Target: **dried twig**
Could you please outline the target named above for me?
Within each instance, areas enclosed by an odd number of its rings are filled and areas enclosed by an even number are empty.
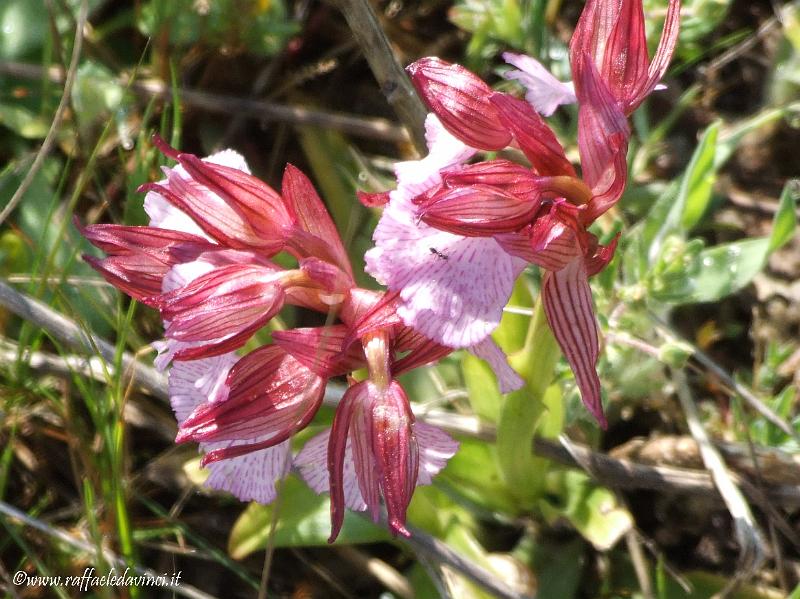
[[[13,289],[4,280],[0,279],[0,304],[19,316],[39,326],[57,341],[74,350],[87,355],[101,357],[110,364],[114,363],[117,351],[111,343],[84,330],[77,324],[38,300],[32,298]],[[125,380],[132,381],[153,395],[164,399],[168,398],[166,377],[155,369],[144,365],[128,352],[123,352],[121,360]]]
[[[354,565],[358,570],[367,572],[395,595],[403,599],[414,599],[414,593],[413,588],[406,577],[385,561],[360,550],[353,546],[344,545],[336,547],[340,554]]]
[[[626,544],[642,594],[645,599],[655,599],[655,595],[652,586],[649,568],[640,540],[635,530],[631,529],[625,535]]]
[[[15,520],[26,526],[37,530],[78,550],[94,556],[98,561],[101,557],[105,562],[123,568],[129,567],[139,575],[155,579],[159,577],[159,573],[149,568],[138,566],[131,566],[122,558],[108,550],[104,549],[101,554],[95,545],[85,540],[76,537],[39,519],[32,517],[13,506],[0,500],[0,513],[10,519]],[[177,585],[168,587],[172,593],[193,599],[214,599],[214,597],[187,583],[181,582]]]
[[[416,551],[424,554],[442,564],[450,567],[474,582],[498,596],[505,599],[523,599],[528,596],[517,592],[501,581],[492,573],[464,558],[440,540],[410,526],[406,526],[412,534],[410,538],[401,540]]]
[[[656,490],[665,493],[683,493],[695,495],[718,496],[713,480],[707,472],[699,470],[666,466],[655,466],[640,464],[627,459],[619,459],[590,449],[582,445],[571,442],[569,451],[560,444],[549,440],[538,438],[533,442],[533,452],[537,455],[566,466],[580,468],[589,471],[592,477],[602,484],[619,490],[634,489]],[[493,442],[496,437],[496,428],[483,422],[478,417],[451,413],[441,410],[429,410],[416,414],[421,420],[453,432]],[[750,500],[766,510],[770,504],[794,507],[800,506],[800,485],[770,485],[762,495],[753,490],[753,485],[744,485],[744,491]]]
[[[674,331],[659,317],[651,312],[650,315],[656,323],[655,329],[666,341],[679,340],[692,348],[692,357],[710,372],[717,377],[734,393],[738,395],[748,404],[766,419],[800,444],[800,435],[790,427],[788,423],[777,414],[751,391],[740,383],[697,346]]]
[[[684,373],[679,370],[672,370],[672,377],[675,383],[677,394],[686,417],[690,432],[698,444],[704,463],[710,472],[716,487],[723,499],[732,517],[740,551],[739,570],[719,596],[727,597],[741,584],[753,576],[765,559],[765,552],[763,538],[743,494],[736,485],[720,454],[713,445],[702,424]]]
[[[12,213],[30,187],[53,146],[70,97],[72,88],[74,83],[83,42],[83,32],[88,16],[88,0],[82,0],[79,11],[70,62],[64,81],[64,89],[47,134],[29,170],[8,203],[0,213],[0,225]]]
[[[405,124],[418,151],[424,156],[427,152],[424,134],[424,126],[427,110],[415,91],[407,75],[395,57],[388,40],[371,5],[368,0],[328,0],[342,12],[367,61],[384,95],[401,120]]]
[[[257,119],[280,121],[296,125],[311,125],[338,130],[352,135],[395,142],[409,141],[406,130],[383,118],[365,117],[262,100],[244,99],[240,97],[216,94],[183,88],[174,88],[157,79],[137,80],[131,81],[129,77],[123,76],[118,79],[118,84],[129,89],[142,96],[171,100],[177,97],[188,106],[209,112],[229,115],[233,114]],[[61,69],[56,68],[44,69],[38,65],[8,61],[0,61],[0,73],[30,79],[39,79],[44,76],[57,83],[63,82],[64,75]]]

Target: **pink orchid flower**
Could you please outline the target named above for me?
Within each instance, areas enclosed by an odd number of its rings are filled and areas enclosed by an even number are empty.
[[[166,368],[174,361],[169,374],[169,396],[179,424],[177,442],[197,441],[204,455],[201,464],[209,469],[208,487],[229,491],[241,499],[268,503],[276,497],[276,481],[288,473],[292,464],[290,437],[310,423],[322,402],[328,380],[368,367],[371,378],[350,388],[342,402],[334,434],[329,435],[330,456],[322,461],[332,493],[333,542],[341,526],[344,506],[339,490],[353,483],[344,480],[342,472],[356,472],[360,496],[376,516],[383,496],[392,532],[406,534],[405,513],[416,484],[428,484],[458,447],[444,432],[415,423],[406,396],[395,377],[443,357],[453,351],[406,326],[398,315],[398,295],[358,289],[354,282],[348,256],[330,218],[309,180],[293,166],[287,166],[280,195],[251,175],[242,157],[229,150],[203,159],[177,152],[156,138],[157,145],[178,163],[160,183],[145,185],[145,208],[151,219],[150,227],[95,225],[80,228],[88,240],[108,254],[106,258],[85,257],[88,262],[110,282],[136,299],[160,310],[166,328],[166,341],[158,343],[157,367]],[[236,352],[258,329],[264,326],[287,304],[338,315],[339,322],[328,326],[272,332],[272,342],[239,357]],[[289,252],[297,261],[297,268],[282,268],[271,260],[278,252]],[[319,467],[310,448],[301,463],[304,475]],[[360,420],[350,426],[355,397],[361,397]],[[486,350],[485,357],[496,362],[498,356]],[[339,451],[349,444],[360,451]]]
[[[586,5],[571,45],[574,97],[579,104],[578,143],[583,176],[579,177],[556,137],[538,113],[550,114],[558,105],[572,100],[572,90],[545,72],[531,58],[512,55],[505,57],[519,69],[509,75],[531,87],[525,101],[493,90],[465,68],[434,58],[424,58],[407,67],[415,86],[450,137],[471,148],[495,152],[510,145],[521,150],[530,164],[530,168],[502,159],[466,165],[468,157],[452,152],[450,160],[430,160],[444,131],[434,137],[429,157],[417,163],[427,184],[408,193],[404,172],[398,172],[398,190],[392,194],[375,234],[376,248],[367,261],[373,275],[406,298],[408,291],[425,285],[427,302],[442,314],[452,305],[461,308],[454,315],[460,331],[475,331],[468,344],[484,341],[500,319],[472,319],[472,315],[495,315],[506,303],[512,283],[523,267],[518,262],[498,284],[495,273],[504,271],[495,251],[498,246],[511,257],[536,264],[545,270],[542,287],[544,309],[555,336],[576,377],[584,404],[605,428],[596,364],[599,356],[599,340],[588,280],[612,259],[617,239],[604,248],[587,228],[620,199],[627,180],[626,154],[630,133],[626,117],[654,89],[666,69],[677,39],[679,0],[670,0],[664,34],[652,64],[646,54],[641,0],[590,0]],[[474,260],[472,270],[460,271],[441,260],[434,276],[427,276],[432,267],[417,270],[416,279],[403,273],[420,263],[421,243],[446,232],[450,248],[475,241],[492,242],[491,266]],[[448,329],[440,323],[425,333],[445,345],[463,346],[465,339],[447,336]],[[408,303],[403,318],[411,324],[427,312]],[[459,276],[463,286],[448,284],[449,276]]]

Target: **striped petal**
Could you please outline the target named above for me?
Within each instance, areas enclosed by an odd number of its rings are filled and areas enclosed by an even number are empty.
[[[599,352],[599,341],[590,288],[582,257],[577,257],[562,269],[554,272],[546,271],[542,285],[542,293],[544,310],[553,333],[573,372],[584,404],[595,417],[603,429],[608,427],[602,408],[600,384],[596,369]]]
[[[301,476],[309,487],[317,493],[328,493],[330,489],[330,483],[327,460],[329,440],[331,429],[327,429],[307,442],[294,459],[294,465],[298,467]],[[353,459],[351,440],[348,438],[345,449],[343,468],[344,505],[348,508],[355,511],[366,511],[367,506],[360,492]]]
[[[425,124],[426,134],[426,140],[429,151],[428,155],[420,160],[399,162],[395,164],[394,169],[397,180],[397,189],[389,194],[389,199],[396,198],[411,199],[420,195],[442,182],[440,171],[449,167],[462,164],[468,160],[476,153],[475,149],[466,145],[447,131],[435,114],[431,113],[426,116]]]
[[[445,467],[449,459],[453,457],[459,448],[459,443],[451,438],[447,433],[437,427],[417,421],[414,425],[414,433],[416,437],[419,454],[419,470],[417,480],[417,485],[428,485],[432,483],[432,479]]]
[[[627,180],[627,168],[626,157],[630,132],[627,121],[588,55],[583,55],[580,84],[576,81],[579,91],[580,104],[578,130],[578,143],[584,180],[594,193],[584,217],[587,225],[615,204],[622,194]]]
[[[409,201],[393,200],[385,210],[373,236],[377,246],[366,253],[367,271],[391,290],[399,292],[402,303],[396,311],[406,325],[416,329],[430,339],[451,347],[466,347],[481,342],[498,325],[516,278],[525,266],[524,260],[508,255],[492,238],[469,238],[438,230],[416,220],[415,207]],[[475,285],[474,280],[482,280],[482,285]]]
[[[167,338],[183,342],[205,342],[201,345],[179,350],[174,357],[178,359],[195,359],[227,352],[240,347],[257,329],[262,327],[282,308],[285,297],[280,282],[281,271],[263,266],[229,265],[212,271],[197,278],[188,285],[164,294],[158,298],[157,304],[165,321],[169,323],[165,333]]]
[[[247,440],[255,446],[262,442],[256,439],[266,434],[275,445],[304,427],[309,414],[313,417],[324,396],[325,380],[309,370],[277,346],[269,345],[255,350],[237,362],[228,375],[227,383],[229,390],[227,400],[200,405],[182,424],[176,442],[192,440],[205,441]]]
[[[277,445],[254,451],[238,456],[213,462],[205,466],[209,471],[209,475],[204,484],[205,486],[230,493],[242,501],[255,501],[262,504],[269,504],[277,498],[276,483],[289,473],[291,466],[291,449],[289,440]],[[223,451],[249,443],[235,440],[234,442],[209,443],[201,444],[201,449],[210,453]]]
[[[290,163],[285,169],[282,182],[282,197],[298,222],[289,240],[290,246],[300,257],[314,256],[328,261],[336,265],[352,279],[353,275],[349,259],[338,232],[327,210],[308,177]]]
[[[498,117],[511,132],[536,172],[541,175],[560,175],[575,176],[575,171],[565,154],[563,148],[553,132],[529,103],[506,94],[494,93],[490,98],[492,105],[497,109]]]
[[[530,199],[522,199],[489,185],[474,184],[467,186],[443,189],[434,195],[419,207],[419,215],[422,221],[440,230],[471,237],[485,237],[520,229],[528,223],[539,208],[540,199],[537,195]]]
[[[419,466],[417,485],[431,485],[433,479],[445,466],[458,450],[459,443],[438,427],[421,422],[417,422],[413,425],[419,451]],[[329,493],[329,476],[326,463],[330,429],[327,429],[307,442],[295,458],[293,463],[298,469],[303,480],[318,494]],[[364,511],[368,508],[360,492],[353,460],[352,443],[348,440],[345,450],[343,477],[345,502],[346,507],[355,511]]]
[[[529,168],[505,159],[498,159],[470,164],[452,166],[442,170],[440,174],[445,187],[454,187],[474,185],[484,185],[493,187],[499,191],[523,199],[532,199],[540,194],[537,178]],[[415,199],[415,203],[419,205],[421,202]]]
[[[501,150],[511,142],[511,135],[501,123],[494,108],[488,99],[492,92],[491,88],[478,77],[460,65],[452,64],[434,57],[429,57],[418,60],[406,68],[415,87],[429,107],[439,118],[446,129],[454,136],[471,147],[486,150]]]
[[[169,202],[161,195],[154,191],[150,191],[146,195],[144,201],[144,209],[150,218],[149,226],[158,227],[186,233],[191,233],[212,240],[205,232],[188,214]],[[250,170],[243,156],[233,150],[227,149],[204,158],[203,161],[221,165],[236,169],[249,174]],[[187,180],[191,177],[182,166],[178,165],[173,170],[179,176]],[[164,180],[158,183],[164,186],[168,181]]]
[[[279,445],[207,465],[210,474],[203,485],[207,487],[231,493],[242,501],[255,501],[266,504],[274,500],[276,482],[287,474],[291,463],[288,441]],[[193,361],[176,363],[169,373],[169,390],[170,400],[179,425],[199,406],[205,403],[224,401],[227,397],[226,378],[230,369],[239,358],[234,354],[225,355]],[[224,441],[222,442],[200,443],[201,452],[218,451],[253,441]],[[254,441],[265,441],[265,436]]]

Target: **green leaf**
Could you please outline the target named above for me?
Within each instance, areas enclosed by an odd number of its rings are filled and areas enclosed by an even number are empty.
[[[7,127],[23,138],[32,139],[40,139],[45,137],[49,129],[49,122],[44,119],[30,110],[18,105],[0,104],[0,125]]]
[[[0,57],[7,60],[21,58],[42,45],[47,31],[48,16],[45,3],[26,0],[5,0],[0,6]]]
[[[527,335],[527,331],[531,322],[531,315],[505,311],[499,325],[492,335],[493,338],[508,355],[523,349]],[[534,304],[534,299],[529,279],[524,275],[517,279],[507,304],[516,308],[527,309],[532,308]]]
[[[460,447],[456,454],[448,463],[447,467],[438,476],[437,480],[441,480],[451,486],[472,502],[490,510],[515,515],[520,511],[520,506],[501,476],[497,463],[497,453],[494,446],[480,440],[468,438],[459,438]]]
[[[769,239],[752,239],[716,246],[703,251],[699,254],[700,271],[693,281],[694,290],[686,300],[690,302],[709,302],[716,301],[737,291],[749,283],[758,272],[762,269],[769,254]]]
[[[779,207],[773,222],[772,231],[770,237],[770,252],[774,251],[788,242],[794,235],[797,224],[796,208],[797,201],[800,197],[800,181],[794,180],[788,182],[783,189],[780,200]]]
[[[551,519],[562,517],[566,518],[584,538],[590,542],[600,551],[608,551],[633,525],[633,519],[629,512],[619,505],[613,493],[607,489],[595,485],[584,473],[575,471],[564,471],[562,475],[562,497],[566,497],[566,505],[556,506],[546,502],[540,503],[543,513]]]
[[[104,66],[93,61],[85,61],[77,70],[75,84],[72,90],[72,100],[80,127],[85,130],[105,122],[109,115],[116,113],[123,100],[124,94],[124,89],[115,78],[114,73]]]
[[[249,505],[235,523],[228,540],[228,550],[233,559],[242,559],[254,552],[265,548],[271,542],[275,547],[326,546],[330,530],[330,517],[329,496],[317,494],[291,474],[279,490],[280,497],[275,503],[266,506],[254,503]],[[345,515],[344,523],[336,544],[370,543],[390,540],[389,532],[348,510]],[[279,510],[273,537],[269,539],[276,504]]]
[[[570,599],[576,597],[580,585],[586,554],[585,544],[580,538],[570,537],[568,539],[547,537],[534,539],[527,535],[513,552],[527,563],[531,563],[537,578],[538,586],[536,594],[537,599]]]
[[[716,176],[715,154],[720,122],[718,121],[707,128],[694,153],[682,180],[676,203],[673,210],[680,213],[680,225],[687,230],[691,229],[699,222],[706,210],[711,199],[713,186]]]
[[[512,493],[527,507],[532,507],[540,495],[548,462],[534,456],[531,449],[534,435],[537,429],[549,416],[544,401],[545,392],[553,378],[556,364],[561,353],[547,322],[541,301],[537,301],[530,324],[524,348],[511,357],[510,363],[521,374],[527,383],[523,388],[508,394],[503,399],[497,431],[497,444],[498,460],[504,479]]]
[[[747,285],[764,267],[770,254],[793,238],[797,223],[795,208],[794,182],[789,182],[782,193],[779,208],[774,219],[772,232],[769,237],[745,240],[716,246],[700,252],[697,259],[699,267],[697,274],[693,281],[694,292],[686,300],[692,302],[708,302],[715,301],[737,291]]]

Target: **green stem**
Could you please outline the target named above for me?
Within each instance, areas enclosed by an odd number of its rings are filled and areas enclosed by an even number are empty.
[[[544,427],[550,433],[561,428],[562,415],[561,398],[556,387],[549,389],[557,362],[561,354],[547,322],[541,301],[537,299],[523,349],[510,358],[512,365],[527,383],[523,388],[505,396],[498,423],[497,438],[498,461],[505,481],[525,507],[532,507],[542,490],[549,461],[532,455],[526,448],[530,447],[535,433]]]

